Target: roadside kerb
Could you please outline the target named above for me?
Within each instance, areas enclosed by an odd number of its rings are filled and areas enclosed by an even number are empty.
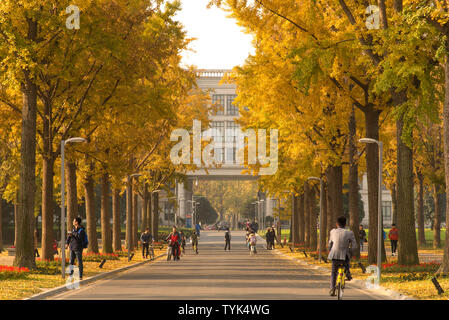
[[[162,257],[166,255],[166,253],[163,253],[154,258],[154,260],[147,260],[117,269],[90,277],[83,280],[79,281],[80,286],[95,282],[96,281],[116,274],[125,271],[142,265],[150,262]],[[67,284],[60,286],[41,293],[36,294],[30,297],[23,299],[24,300],[39,300],[53,296],[61,293],[66,291],[70,291],[72,289],[67,288]]]

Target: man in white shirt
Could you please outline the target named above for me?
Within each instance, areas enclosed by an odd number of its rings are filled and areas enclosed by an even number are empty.
[[[338,266],[342,264],[345,266],[345,270],[348,282],[352,279],[350,272],[350,267],[349,263],[351,256],[350,246],[352,249],[357,248],[357,245],[354,234],[351,230],[345,230],[346,223],[346,219],[343,215],[337,219],[337,228],[331,230],[329,238],[329,251],[328,260],[332,260],[331,288],[330,293],[331,296],[335,296],[336,277],[337,277]]]

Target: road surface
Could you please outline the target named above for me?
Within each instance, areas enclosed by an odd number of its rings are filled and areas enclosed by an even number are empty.
[[[224,231],[202,231],[199,245],[199,254],[195,256],[189,244],[186,248],[186,254],[178,261],[166,261],[165,257],[152,264],[147,264],[114,276],[50,298],[48,299],[85,299],[89,300],[98,299],[147,299],[180,300],[189,299],[224,300],[233,299],[261,300],[332,299],[337,299],[328,295],[330,275],[323,275],[265,249],[263,241],[259,239],[257,255],[251,257],[245,244],[244,233],[239,231],[232,232],[231,251],[224,251]],[[344,295],[345,300],[354,299],[386,299],[389,297],[366,290],[357,289],[348,282]]]

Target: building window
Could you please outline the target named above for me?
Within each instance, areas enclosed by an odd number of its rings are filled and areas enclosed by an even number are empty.
[[[382,215],[384,220],[391,220],[392,216],[392,202],[390,201],[382,201]]]
[[[225,99],[225,95],[212,95],[212,104],[215,105],[213,106],[218,105],[219,109],[217,110],[215,114],[218,115],[224,115]]]
[[[224,145],[223,147],[224,139],[224,124],[226,124],[222,121],[213,121],[211,124],[211,133],[214,143],[215,147],[214,148],[214,156],[217,162],[223,162],[224,158]]]
[[[234,104],[234,101],[237,96],[238,95],[228,95],[227,97],[226,114],[229,115],[239,115],[239,113],[238,106]]]
[[[226,163],[235,163],[236,161],[236,154],[237,142],[239,127],[239,125],[232,121],[227,121],[226,124],[226,133],[225,137],[226,149]]]

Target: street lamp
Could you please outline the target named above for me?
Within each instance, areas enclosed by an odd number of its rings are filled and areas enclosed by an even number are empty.
[[[378,224],[377,247],[377,256],[378,282],[380,285],[381,275],[381,252],[382,230],[382,205],[381,207],[382,201],[382,171],[383,163],[382,159],[383,153],[383,142],[370,138],[363,138],[358,141],[364,143],[376,143],[378,146],[379,158],[378,191]]]
[[[61,140],[61,220],[61,266],[62,278],[65,279],[65,233],[66,232],[65,227],[66,222],[65,219],[65,176],[64,172],[65,168],[65,145],[68,143],[78,143],[85,142],[86,139],[79,137],[73,137],[75,138],[70,138],[66,140]]]
[[[319,251],[319,263],[321,263],[321,254],[322,250],[321,243],[321,234],[323,233],[324,236],[325,229],[324,231],[322,227],[324,225],[323,218],[323,200],[324,202],[323,195],[323,181],[321,178],[315,177],[309,177],[308,180],[320,181],[320,216],[319,220],[320,226],[320,232],[318,233]]]

